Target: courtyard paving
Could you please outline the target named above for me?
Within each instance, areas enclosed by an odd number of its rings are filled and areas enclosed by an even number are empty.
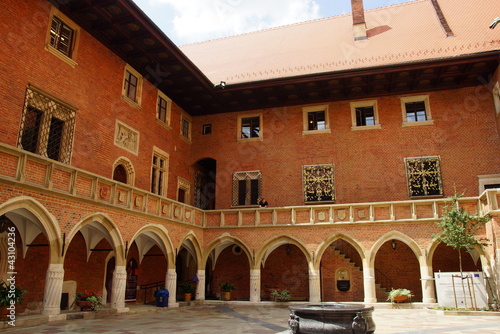
[[[216,304],[174,308],[158,308],[151,306],[139,306],[131,307],[131,314],[113,315],[105,318],[72,320],[61,322],[53,322],[38,326],[22,328],[10,328],[2,332],[20,334],[43,333],[47,334],[70,333],[138,334],[142,333],[203,334],[288,334],[287,324],[289,313],[287,305],[263,304],[250,305],[234,304]],[[375,333],[382,334],[442,334],[446,333],[461,334],[479,333],[484,334],[500,334],[500,316],[490,315],[475,316],[465,315],[443,315],[436,312],[423,309],[397,309],[375,306],[373,317],[377,328]]]

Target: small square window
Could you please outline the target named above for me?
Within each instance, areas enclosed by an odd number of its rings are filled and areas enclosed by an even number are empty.
[[[374,107],[370,106],[368,107],[359,107],[355,109],[356,111],[356,126],[366,126],[375,125]]]
[[[323,111],[317,111],[313,112],[309,112],[308,115],[308,130],[322,130],[326,129],[325,112]]]
[[[238,126],[237,124],[238,132],[238,138],[237,136],[238,141],[258,141],[263,139],[262,116],[261,114],[255,114],[253,115],[246,115],[238,116]]]
[[[323,105],[319,106],[302,107],[303,115],[303,119],[304,125],[303,130],[303,134],[311,134],[330,133],[329,127],[328,116],[328,105]]]
[[[207,135],[212,133],[212,124],[204,124],[202,128],[202,133],[203,135]]]
[[[420,95],[422,96],[417,96],[401,97],[401,105],[403,121],[403,126],[411,126],[426,125],[433,124],[433,122],[430,111],[429,99],[427,95]]]
[[[382,126],[379,124],[377,104],[376,100],[371,100],[369,101],[365,101],[351,102],[350,105],[351,109],[352,125],[352,130],[378,129]]]
[[[57,17],[53,15],[52,22],[50,32],[50,46],[59,51],[65,55],[71,58],[73,40],[74,36],[74,30]]]

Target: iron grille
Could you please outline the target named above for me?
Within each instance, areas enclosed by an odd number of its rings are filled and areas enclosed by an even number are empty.
[[[305,202],[330,202],[335,200],[334,177],[334,166],[331,164],[327,164],[323,165],[315,165],[303,166],[303,194]]]
[[[43,94],[31,88],[27,88],[24,107],[21,120],[20,131],[18,138],[18,146],[27,151],[58,161],[69,164],[71,156],[76,111],[62,103]]]
[[[253,171],[249,172],[238,172],[233,174],[233,196],[232,201],[234,206],[257,205],[260,197],[261,197],[261,184],[262,176],[260,171]]]
[[[409,195],[412,197],[419,196],[436,196],[444,194],[443,193],[440,166],[440,161],[438,157],[429,157],[425,158],[406,158],[406,165]]]

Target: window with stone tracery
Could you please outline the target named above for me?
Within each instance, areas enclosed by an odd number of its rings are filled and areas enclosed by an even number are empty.
[[[416,158],[406,158],[405,161],[407,176],[409,197],[436,196],[442,196],[443,194],[440,165],[440,161],[439,157],[420,157]]]
[[[262,176],[260,171],[251,171],[247,172],[239,172],[233,173],[233,191],[232,206],[241,206],[258,205],[258,202],[261,196],[261,188]]]
[[[321,165],[307,165],[302,168],[303,191],[304,203],[333,202],[335,199],[334,176],[334,168],[333,164],[325,164]]]

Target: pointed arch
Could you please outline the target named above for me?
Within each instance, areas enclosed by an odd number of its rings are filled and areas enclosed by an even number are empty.
[[[380,247],[386,242],[392,240],[400,241],[406,244],[413,252],[421,265],[425,263],[422,263],[424,254],[423,254],[422,250],[414,240],[410,237],[405,234],[395,230],[388,232],[381,236],[373,245],[369,251],[367,258],[369,264],[373,268],[376,255]]]
[[[134,242],[138,243],[140,238],[145,238],[144,247],[138,247],[140,256],[139,262],[142,262],[143,257],[152,246],[157,245],[164,254],[168,264],[168,268],[175,268],[175,252],[172,241],[168,235],[168,230],[164,226],[157,224],[150,224],[142,227],[137,231],[131,239],[129,243],[130,245]],[[126,257],[128,254],[125,254]]]
[[[203,257],[203,266],[205,266],[208,259],[214,251],[213,258],[213,263],[215,264],[217,260],[218,255],[229,245],[238,245],[247,256],[249,264],[252,264],[254,260],[252,256],[252,253],[248,246],[240,239],[236,237],[232,236],[231,237],[228,233],[224,233],[223,235],[218,238],[214,240],[209,244]]]
[[[15,224],[23,239],[23,248],[33,240],[40,232],[44,234],[49,243],[50,251],[50,263],[62,263],[63,260],[61,256],[62,248],[62,243],[61,232],[57,219],[37,200],[27,196],[22,196],[10,199],[0,205],[0,215],[5,215]],[[23,218],[29,220],[32,224],[23,223]],[[27,251],[24,248],[24,253]]]
[[[78,232],[81,232],[84,236],[87,247],[87,255],[89,256],[91,248],[97,244],[104,236],[114,250],[116,257],[116,266],[125,266],[126,262],[125,253],[125,244],[117,226],[106,214],[97,212],[88,215],[75,225],[68,235],[64,251],[66,253],[67,250],[73,239]]]
[[[292,244],[296,246],[301,250],[309,264],[312,260],[312,256],[309,252],[306,246],[303,242],[296,238],[288,234],[281,234],[273,237],[264,243],[259,249],[255,257],[255,261],[253,264],[254,268],[259,268],[260,264],[264,265],[267,258],[275,249],[283,245],[288,244]]]
[[[124,183],[134,186],[135,182],[135,170],[132,163],[127,157],[122,156],[118,158],[117,158],[113,164],[112,177],[114,180],[114,174],[117,167],[121,165],[124,169],[126,174],[126,182]]]
[[[191,230],[190,230],[182,240],[179,245],[176,256],[178,254],[181,248],[185,248],[196,260],[199,271],[205,269],[201,266],[202,260],[202,251],[199,240],[195,233]]]
[[[319,244],[315,253],[316,253],[313,264],[314,268],[319,269],[322,258],[325,252],[332,243],[339,239],[347,241],[352,247],[354,247],[360,256],[362,261],[365,259],[367,250],[363,246],[360,242],[353,237],[345,233],[334,233],[326,238]]]

